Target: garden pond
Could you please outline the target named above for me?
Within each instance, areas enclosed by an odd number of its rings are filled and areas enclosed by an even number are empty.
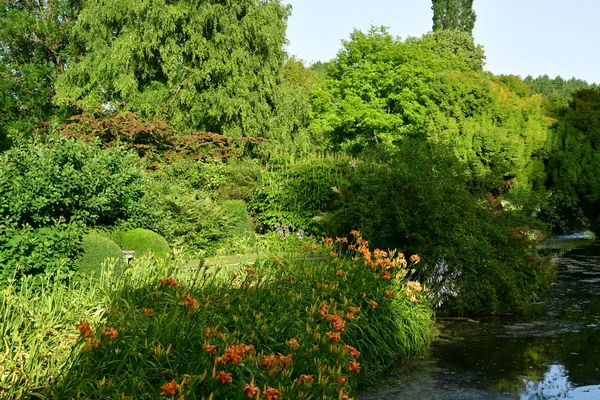
[[[406,362],[389,376],[384,384],[366,389],[357,395],[358,400],[441,399],[600,399],[600,242],[580,237],[551,238],[545,244],[563,254],[554,261],[558,268],[558,277],[552,286],[550,295],[545,301],[533,304],[524,316],[506,316],[482,320],[460,319],[440,319],[439,324],[439,335],[425,356]]]

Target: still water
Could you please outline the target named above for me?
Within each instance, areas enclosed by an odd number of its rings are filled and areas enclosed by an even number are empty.
[[[357,400],[444,399],[600,399],[600,242],[588,242],[585,246],[571,250],[556,261],[559,275],[547,300],[533,306],[527,316],[484,320],[440,320],[440,334],[427,356],[408,362],[397,370],[385,384],[358,393]]]

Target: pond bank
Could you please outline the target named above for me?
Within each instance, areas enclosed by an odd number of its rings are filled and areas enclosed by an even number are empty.
[[[407,362],[391,374],[386,384],[366,389],[357,395],[358,400],[433,399],[542,399],[563,398],[580,400],[587,399],[600,399],[600,242],[592,243],[588,240],[586,246],[573,249],[556,260],[559,275],[546,301],[533,304],[524,316],[507,316],[479,321],[460,319],[439,320],[440,335],[426,356]]]

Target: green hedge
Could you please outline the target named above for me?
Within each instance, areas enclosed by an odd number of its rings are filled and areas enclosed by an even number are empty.
[[[113,241],[97,233],[90,233],[83,236],[82,244],[83,252],[77,263],[77,269],[80,274],[99,274],[103,262],[107,259],[116,259],[122,263],[124,259],[123,253],[120,247]]]
[[[136,258],[152,253],[158,257],[168,257],[171,253],[171,249],[166,239],[157,233],[144,228],[137,228],[122,233],[121,244],[123,250],[134,250]]]

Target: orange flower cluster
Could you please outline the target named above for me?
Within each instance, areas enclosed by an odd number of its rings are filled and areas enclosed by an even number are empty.
[[[94,338],[94,334],[90,326],[89,322],[80,321],[76,326],[80,333],[84,338],[89,338],[93,339]]]
[[[339,342],[341,339],[341,334],[338,332],[327,332],[326,335],[330,341],[331,340],[333,342]]]
[[[331,322],[332,322],[333,328],[337,331],[344,331],[346,322],[341,316],[334,314],[335,315],[328,314],[325,318]]]
[[[349,370],[352,372],[360,373],[360,363],[353,361],[352,360],[349,364]]]
[[[175,395],[178,390],[181,386],[173,379],[172,381],[164,384],[160,387],[164,390],[160,393],[161,396],[174,395]]]
[[[104,335],[108,336],[112,340],[114,340],[118,335],[118,333],[116,329],[111,327],[111,328],[104,327],[103,330]]]
[[[184,302],[186,307],[193,309],[197,309],[199,306],[199,302],[198,300],[193,298],[188,295],[185,298]]]
[[[254,349],[253,345],[240,344],[236,345],[232,345],[227,347],[223,355],[215,359],[215,364],[219,365],[222,364],[227,364],[227,362],[231,362],[232,366],[235,366],[240,363],[247,354],[251,353]]]
[[[244,391],[248,398],[252,398],[257,397],[260,395],[260,389],[252,382],[249,384],[245,384],[244,387]]]
[[[265,391],[265,395],[267,396],[267,400],[281,399],[281,393],[276,389],[271,387],[267,387]]]
[[[232,375],[231,373],[227,373],[224,371],[220,371],[219,374],[216,375],[215,379],[220,381],[222,385],[223,384],[228,383],[232,383]]]
[[[169,286],[175,288],[177,287],[177,283],[176,282],[171,276],[162,279],[159,279],[158,283],[164,286]]]
[[[350,355],[356,360],[359,358],[360,354],[360,353],[357,349],[352,346],[348,345],[344,345],[344,349],[349,352]]]
[[[314,375],[312,374],[309,375],[305,374],[301,374],[298,379],[298,382],[302,383],[302,382],[307,384],[310,385],[314,383]]]
[[[261,363],[268,371],[269,369],[269,375],[272,375],[278,372],[282,371],[292,364],[292,354],[285,356],[279,352],[277,356],[272,354],[263,356]]]
[[[372,300],[369,301],[370,306],[374,309],[377,308],[378,304],[376,301]]]
[[[293,338],[291,339],[290,339],[286,342],[287,344],[291,349],[295,351],[296,350],[299,348],[299,343],[297,339]]]
[[[219,348],[215,345],[212,345],[210,344],[205,340],[202,347],[203,349],[204,350],[211,354],[216,354],[218,349]]]

